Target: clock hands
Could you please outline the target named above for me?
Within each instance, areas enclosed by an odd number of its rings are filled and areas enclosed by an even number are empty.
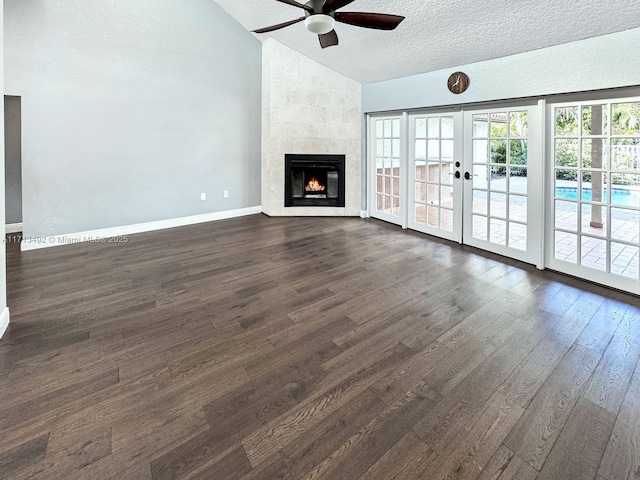
[[[455,87],[459,85],[460,83],[461,78],[459,74],[457,77],[457,79],[455,83],[454,83],[452,87]]]

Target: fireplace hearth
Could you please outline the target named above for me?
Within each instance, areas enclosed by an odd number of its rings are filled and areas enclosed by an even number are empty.
[[[285,154],[285,207],[311,206],[326,207],[345,207],[345,155],[338,155]]]

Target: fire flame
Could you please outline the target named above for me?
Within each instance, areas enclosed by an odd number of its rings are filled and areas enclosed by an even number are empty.
[[[324,192],[326,188],[326,187],[319,182],[315,177],[312,177],[308,183],[305,188],[305,191],[310,192]]]

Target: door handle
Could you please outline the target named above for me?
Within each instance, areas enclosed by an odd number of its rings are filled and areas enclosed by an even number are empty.
[[[449,173],[450,176],[454,176],[457,180],[458,179],[462,176],[461,175],[459,171],[454,172],[456,173]]]
[[[465,172],[464,176],[466,180],[469,180],[471,177],[469,173],[470,172]]]

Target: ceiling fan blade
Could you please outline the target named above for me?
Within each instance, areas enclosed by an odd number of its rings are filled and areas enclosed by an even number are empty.
[[[354,2],[356,0],[326,0],[324,5],[323,8],[324,12],[334,11],[338,9],[348,5]]]
[[[321,46],[323,49],[332,46],[338,45],[339,42],[337,34],[333,29],[330,33],[318,35]]]
[[[298,7],[303,9],[309,12],[310,13],[314,13],[314,9],[311,7],[307,5],[302,4],[294,0],[276,0],[279,1],[279,2]]]
[[[265,33],[273,31],[292,25],[300,22],[306,19],[304,18],[306,17],[300,17],[300,18],[287,22],[276,25],[271,26],[260,29],[254,30],[253,33]]]
[[[335,20],[344,23],[356,26],[367,28],[385,30],[393,30],[403,21],[405,17],[394,15],[372,13],[356,12],[335,12]]]

